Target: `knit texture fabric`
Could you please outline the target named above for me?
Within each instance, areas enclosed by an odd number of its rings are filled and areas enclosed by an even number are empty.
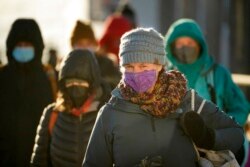
[[[133,30],[132,30],[124,34],[121,39],[119,56],[121,65],[132,63],[149,63],[165,65],[166,61],[165,57],[166,57],[164,42],[162,35],[152,28],[138,28]]]
[[[177,71],[171,71],[167,72],[161,71],[153,91],[149,93],[150,92],[140,93],[140,94],[136,92],[128,85],[123,81],[122,80],[118,86],[121,90],[121,94],[123,98],[132,102],[139,105],[142,110],[156,117],[161,118],[166,117],[168,114],[176,112],[176,110],[178,107],[187,90],[186,87],[186,82],[185,76],[181,73]]]

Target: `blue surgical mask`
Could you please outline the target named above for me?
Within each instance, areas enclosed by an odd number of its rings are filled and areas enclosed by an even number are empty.
[[[16,61],[22,63],[26,63],[30,61],[34,58],[34,48],[32,47],[15,47],[12,53],[12,55]]]

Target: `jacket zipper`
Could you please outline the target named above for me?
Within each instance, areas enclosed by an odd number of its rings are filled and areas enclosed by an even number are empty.
[[[79,144],[80,143],[81,143],[80,137],[81,135],[81,125],[83,113],[81,113],[79,117],[78,128],[78,133],[77,131],[78,135],[77,137],[78,139],[78,148],[79,149],[81,148]],[[82,156],[78,155],[78,160],[80,160],[76,163],[80,162],[81,157]],[[78,151],[79,153],[80,151],[79,150]],[[79,165],[81,165],[80,163]]]
[[[82,120],[82,112],[79,117],[80,123]]]
[[[156,131],[154,118],[155,117],[151,116],[151,126],[154,133]]]

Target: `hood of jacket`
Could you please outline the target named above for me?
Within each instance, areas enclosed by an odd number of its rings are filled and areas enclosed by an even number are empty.
[[[126,32],[132,29],[133,27],[131,22],[125,17],[121,15],[115,15],[112,15],[107,18],[104,24],[104,32],[100,40],[99,41],[99,45],[102,47],[106,47],[107,51],[116,54],[114,55],[118,55],[119,51],[119,45],[121,36]]]
[[[72,78],[76,79],[80,79],[84,80],[88,82],[90,86],[90,89],[94,90],[100,87],[100,77],[101,79],[99,67],[96,59],[92,52],[86,49],[76,49],[69,53],[63,60],[61,68],[59,72],[59,81],[60,83],[65,81],[65,79],[72,79]]]
[[[28,63],[32,63],[37,62],[41,63],[42,54],[44,47],[44,43],[43,41],[41,32],[38,25],[35,20],[31,19],[17,19],[12,25],[6,41],[7,51],[6,55],[7,53],[8,62],[11,63],[16,62],[16,61],[12,56],[12,54],[13,50],[18,42],[22,41],[31,42],[34,47],[35,51],[35,55],[34,59],[30,62]]]
[[[205,73],[211,68],[214,62],[212,58],[209,54],[208,51],[208,47],[203,34],[199,25],[193,20],[184,18],[185,19],[180,19],[173,23],[170,27],[165,37],[166,46],[165,49],[167,53],[167,57],[170,62],[169,68],[177,67],[177,69],[184,73],[189,81],[194,77],[200,74],[200,72]],[[199,44],[201,48],[201,51],[200,56],[194,63],[190,64],[188,64],[180,63],[173,54],[172,50],[174,41],[179,37],[181,37],[184,36],[190,37],[196,40]]]

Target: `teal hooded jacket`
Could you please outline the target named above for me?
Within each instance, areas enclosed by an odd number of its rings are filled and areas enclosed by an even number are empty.
[[[188,87],[196,90],[200,96],[217,104],[219,108],[227,113],[231,116],[234,117],[239,124],[244,125],[247,119],[248,114],[250,109],[249,104],[243,93],[239,87],[234,83],[232,79],[231,74],[226,68],[221,65],[215,63],[213,59],[209,54],[207,44],[204,37],[202,32],[198,24],[194,20],[190,19],[179,19],[171,25],[165,37],[167,58],[168,58],[169,62],[168,69],[177,69],[183,73],[184,73],[188,81]],[[172,50],[174,41],[179,37],[183,36],[187,36],[192,38],[196,40],[199,44],[201,48],[201,52],[199,57],[194,63],[190,64],[184,64],[179,62],[173,54]]]

